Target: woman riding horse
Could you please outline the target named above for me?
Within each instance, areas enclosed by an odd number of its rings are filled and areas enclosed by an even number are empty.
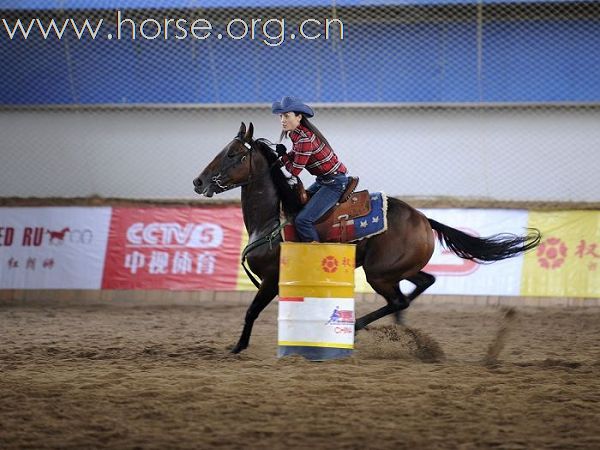
[[[386,232],[358,241],[356,247],[356,267],[363,267],[366,278],[371,287],[387,301],[386,305],[357,319],[354,329],[359,330],[386,315],[396,313],[408,307],[410,303],[434,283],[436,277],[423,271],[434,250],[434,229],[440,242],[459,257],[481,263],[503,260],[535,248],[540,243],[541,235],[537,229],[523,236],[503,233],[487,237],[476,237],[433,220],[400,200],[389,197],[388,201],[387,218],[388,228]],[[194,181],[194,188],[197,193],[208,197],[239,187],[242,191],[241,199],[244,222],[249,236],[249,244],[243,252],[251,269],[259,278],[258,291],[247,311],[241,336],[231,352],[237,353],[248,347],[254,323],[263,309],[274,299],[278,292],[280,244],[280,205],[297,201],[283,174],[277,166],[278,158],[265,139],[254,139],[252,122],[248,128],[242,123],[236,136],[219,152]],[[410,293],[403,293],[399,286],[400,280],[407,280],[416,286]]]
[[[285,96],[278,102],[274,102],[272,106],[272,112],[280,116],[282,128],[282,138],[287,134],[293,144],[292,150],[288,153],[284,145],[278,144],[276,148],[284,167],[293,177],[297,177],[305,167],[309,173],[316,176],[316,180],[306,191],[312,197],[296,217],[295,222],[296,229],[299,239],[303,242],[319,241],[319,237],[315,228],[316,221],[335,205],[348,185],[347,168],[339,159],[324,136],[308,119],[314,116],[313,110],[299,99],[294,97]]]

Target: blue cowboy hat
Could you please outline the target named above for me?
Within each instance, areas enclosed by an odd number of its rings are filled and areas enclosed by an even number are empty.
[[[296,97],[285,96],[279,101],[273,102],[272,107],[272,112],[275,114],[280,114],[288,112],[293,112],[300,113],[304,114],[307,118],[314,117],[314,111],[307,105],[302,102],[302,100]]]

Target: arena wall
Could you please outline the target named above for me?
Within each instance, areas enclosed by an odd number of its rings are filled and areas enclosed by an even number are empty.
[[[0,298],[7,303],[59,302],[93,304],[111,302],[126,304],[145,302],[153,304],[206,301],[250,301],[256,291],[239,265],[240,254],[249,239],[244,231],[240,207],[232,205],[205,208],[186,205],[154,206],[139,204],[113,207],[60,207],[0,208]],[[542,230],[542,241],[537,251],[492,265],[480,265],[448,255],[438,246],[425,270],[438,278],[425,301],[448,303],[488,305],[567,306],[597,306],[600,298],[596,274],[600,255],[597,251],[599,211],[536,211],[500,209],[459,209],[421,208],[423,213],[458,229],[467,229],[473,234],[486,237],[499,232],[522,233],[525,226]],[[381,303],[367,283],[363,270],[357,270],[355,277],[357,299],[363,302]],[[412,288],[408,283],[400,286],[407,294]]]
[[[600,183],[597,172],[600,162],[600,108],[560,108],[552,109],[522,108],[462,108],[354,107],[334,108],[317,106],[315,122],[326,135],[352,173],[361,177],[361,186],[400,197],[445,197],[513,201],[599,202]],[[278,119],[265,106],[238,109],[224,108],[161,110],[52,110],[0,111],[0,177],[3,197],[82,197],[91,196],[145,199],[194,199],[192,180],[233,137],[242,121],[255,124],[255,135],[277,141],[279,137]],[[214,200],[239,198],[239,190],[217,196]]]

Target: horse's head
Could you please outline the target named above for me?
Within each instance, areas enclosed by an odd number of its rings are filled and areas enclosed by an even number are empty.
[[[247,184],[252,176],[253,126],[252,122],[246,130],[246,125],[242,122],[238,133],[201,173],[193,182],[195,192],[201,195],[211,197],[216,194]]]

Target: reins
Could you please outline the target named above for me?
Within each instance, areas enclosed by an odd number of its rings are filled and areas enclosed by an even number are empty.
[[[274,241],[275,242],[282,239],[280,233],[283,228],[288,224],[288,220],[283,221],[285,222],[279,224],[271,231],[266,235],[248,244],[244,249],[242,253],[241,260],[241,264],[245,272],[255,286],[256,288],[260,288],[260,284],[246,266],[245,264],[247,255],[253,250],[265,244],[269,243],[269,250],[272,250]]]

